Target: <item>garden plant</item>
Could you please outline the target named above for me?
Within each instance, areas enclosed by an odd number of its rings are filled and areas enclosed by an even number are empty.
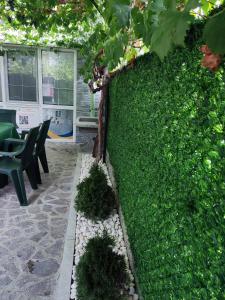
[[[85,254],[81,258],[76,270],[77,282],[78,286],[77,291],[78,300],[119,300],[126,299],[122,292],[129,281],[129,277],[127,272],[125,260],[123,256],[117,254],[113,251],[114,241],[111,237],[104,233],[102,237],[98,236],[90,240],[87,244]]]
[[[78,192],[77,196],[75,200],[75,204],[77,211],[84,213],[85,217],[90,219],[94,221],[99,220],[103,220],[110,216],[114,208],[116,208],[116,204],[114,192],[107,182],[107,178],[103,170],[98,164],[94,164],[90,170],[90,175],[83,180],[77,187]]]

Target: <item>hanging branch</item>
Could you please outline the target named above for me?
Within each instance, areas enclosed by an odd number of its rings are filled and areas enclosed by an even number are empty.
[[[8,5],[10,6],[10,10],[13,11],[15,10],[14,4],[14,0],[8,0]]]
[[[88,85],[92,93],[95,93],[102,90],[102,89],[108,82],[109,78],[108,74],[104,65],[99,65],[99,59],[103,54],[104,56],[104,49],[101,49],[94,59],[93,70],[92,68],[93,79],[89,81]]]
[[[99,7],[96,2],[97,1],[91,0],[89,0],[93,5],[102,17],[103,17],[103,15]]]

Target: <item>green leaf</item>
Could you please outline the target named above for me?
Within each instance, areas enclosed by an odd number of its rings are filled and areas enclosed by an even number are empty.
[[[162,0],[159,0],[155,1],[152,3],[149,2],[149,6],[153,12],[158,14],[165,10],[166,8],[164,4],[164,1]]]
[[[164,0],[165,7],[168,9],[175,10],[176,8],[176,0]]]
[[[151,41],[152,50],[156,52],[159,56],[161,60],[166,56],[171,49],[173,44],[174,45],[184,46],[184,41],[187,29],[189,28],[189,22],[192,18],[188,13],[171,10],[167,10],[160,15],[159,26],[154,30]]]
[[[130,0],[110,0],[106,2],[105,14],[105,18],[110,27],[110,31],[113,35],[117,32],[122,28],[126,27],[129,23],[131,7],[130,6]]]
[[[189,11],[199,6],[200,5],[199,0],[188,0],[186,5],[185,6],[185,11]]]
[[[161,13],[165,11],[166,9],[165,5],[163,0],[156,0],[152,2],[149,1],[149,2],[146,9],[145,10],[143,15],[145,32],[142,37],[145,44],[149,46],[150,45],[151,45],[152,34],[154,31],[159,25],[159,20]]]
[[[219,1],[215,0],[201,0],[201,8],[206,16],[207,15],[208,15],[213,8],[215,8],[215,4],[217,3],[217,7],[222,4],[222,1],[220,0]]]
[[[208,154],[210,158],[213,158],[218,159],[219,157],[219,153],[216,151],[213,150],[208,153]]]
[[[123,33],[119,32],[119,33],[107,40],[104,46],[105,54],[105,60],[111,64],[109,66],[110,70],[111,70],[117,66],[121,57],[123,57],[124,53],[124,48],[127,44],[128,40],[128,35],[125,33]]]
[[[157,54],[162,61],[164,58],[168,53],[172,46],[172,40],[170,35],[168,31],[164,31],[162,27],[158,27],[154,32],[151,39],[151,48],[154,52],[158,53]]]
[[[216,124],[213,128],[216,133],[223,133],[223,125],[221,124]]]
[[[220,54],[224,54],[225,52],[225,8],[223,11],[212,17],[209,20],[206,24],[205,29],[204,27],[203,38],[205,39],[206,43],[213,52]]]
[[[133,27],[134,32],[137,38],[140,38],[144,36],[146,32],[145,29],[144,23],[144,19],[143,15],[139,9],[135,7],[131,10],[131,15],[132,19]]]

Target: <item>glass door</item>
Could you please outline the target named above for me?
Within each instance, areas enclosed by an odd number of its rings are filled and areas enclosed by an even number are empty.
[[[49,137],[52,139],[74,140],[75,102],[74,79],[75,81],[75,57],[74,52],[62,51],[56,51],[42,50],[41,56],[42,66],[42,87],[43,119],[52,118],[51,124],[49,132]]]

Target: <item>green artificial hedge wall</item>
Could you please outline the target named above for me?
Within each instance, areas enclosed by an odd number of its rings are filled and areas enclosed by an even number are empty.
[[[225,76],[223,67],[215,74],[201,67],[200,61],[202,57],[198,46],[193,49],[177,49],[166,58],[162,64],[155,55],[147,55],[138,60],[134,69],[123,72],[112,81],[110,87],[108,149],[117,182],[119,195],[134,259],[141,292],[145,300],[168,299],[225,299],[225,130]]]

